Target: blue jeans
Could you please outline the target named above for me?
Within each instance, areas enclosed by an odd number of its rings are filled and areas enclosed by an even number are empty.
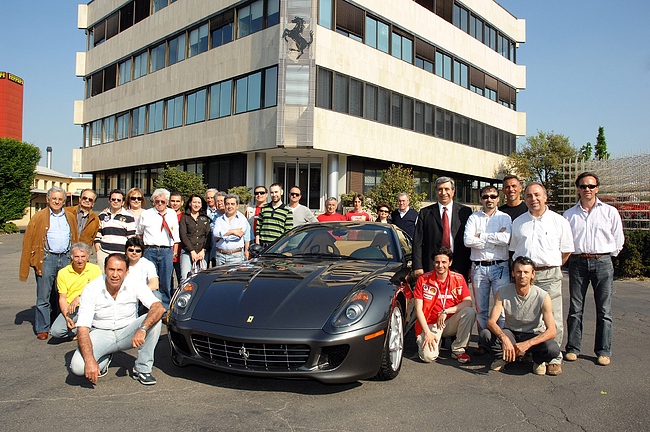
[[[153,263],[156,269],[159,279],[159,289],[161,297],[161,301],[166,311],[168,309],[171,298],[171,287],[173,267],[173,250],[171,247],[167,248],[160,248],[153,246],[147,246],[143,256]]]
[[[605,255],[599,258],[582,258],[577,255],[572,255],[569,260],[569,281],[570,303],[567,321],[568,338],[566,348],[567,352],[578,354],[581,350],[581,345],[583,326],[584,301],[590,282],[593,288],[596,311],[596,329],[594,351],[597,356],[604,356],[611,357],[611,346],[613,329],[612,310],[613,279],[614,271],[610,255]]]
[[[93,348],[93,355],[101,370],[105,370],[110,354],[120,351],[125,351],[133,348],[132,343],[132,339],[142,322],[146,319],[147,315],[143,315],[124,328],[116,330],[107,330],[91,328],[90,333],[90,337]],[[144,373],[151,373],[154,360],[154,351],[159,339],[161,328],[161,321],[158,321],[153,327],[148,330],[145,339],[145,343],[138,348],[138,354],[134,368],[137,372]],[[70,367],[73,373],[78,376],[85,376],[85,362],[78,348],[74,354],[71,361]]]
[[[473,295],[477,316],[477,329],[479,333],[486,328],[486,324],[489,313],[490,299],[490,294],[495,297],[499,288],[510,283],[510,279],[508,261],[490,266],[482,266],[472,263],[471,276]],[[504,325],[504,316],[503,312],[497,323],[502,329]]]
[[[217,266],[223,265],[234,264],[240,263],[244,261],[244,255],[242,250],[238,252],[229,254],[223,254],[218,251],[216,253]]]
[[[63,311],[55,320],[51,327],[50,333],[52,337],[59,338],[71,338],[77,334],[77,328],[72,329],[68,328],[66,319],[63,313]],[[77,316],[78,308],[69,316],[75,324],[77,321]]]
[[[35,318],[35,329],[36,333],[49,332],[51,324],[51,318],[52,306],[50,301],[53,291],[58,300],[58,292],[56,284],[58,271],[70,264],[70,258],[67,253],[59,254],[53,254],[48,252],[44,252],[42,268],[42,276],[35,275],[37,287],[37,294]],[[58,309],[58,302],[53,308]]]
[[[181,284],[185,282],[188,278],[188,274],[192,271],[192,262],[191,255],[183,250],[180,257],[180,278]],[[201,268],[207,269],[207,265],[205,259],[197,263],[197,267],[200,264],[202,267]]]

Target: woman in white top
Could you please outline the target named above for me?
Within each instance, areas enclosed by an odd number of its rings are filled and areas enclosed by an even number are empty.
[[[139,217],[143,210],[146,206],[146,202],[142,190],[138,188],[131,188],[127,193],[124,205],[125,207],[131,214],[135,219],[136,226],[138,225]]]
[[[126,254],[129,260],[129,268],[128,275],[133,278],[136,278],[147,285],[152,291],[157,298],[161,298],[158,288],[159,288],[159,278],[153,263],[142,256],[144,249],[144,244],[141,238],[135,236],[128,239],[125,246]]]

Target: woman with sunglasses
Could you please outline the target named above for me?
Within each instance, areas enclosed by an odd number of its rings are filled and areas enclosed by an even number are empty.
[[[125,251],[129,261],[129,268],[128,273],[129,275],[146,284],[152,291],[157,298],[161,298],[158,288],[159,288],[159,278],[154,264],[142,256],[145,248],[142,239],[136,236],[127,239],[125,246]]]
[[[134,187],[129,190],[126,196],[124,206],[130,213],[134,218],[136,222],[136,227],[138,222],[140,215],[146,206],[146,202],[144,198],[144,195],[141,189]]]
[[[188,276],[192,271],[193,264],[199,268],[207,268],[205,258],[206,246],[211,240],[211,235],[210,220],[206,212],[207,204],[201,195],[194,194],[189,198],[186,208],[185,214],[182,215],[179,224],[179,231],[182,250],[180,258],[181,280],[181,284],[188,279]]]
[[[381,204],[377,206],[377,213],[378,215],[376,221],[377,222],[390,224],[392,221],[390,214],[391,210],[391,207],[387,204]]]

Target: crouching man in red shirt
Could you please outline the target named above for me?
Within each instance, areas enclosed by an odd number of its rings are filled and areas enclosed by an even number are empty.
[[[439,345],[441,337],[455,336],[456,340],[452,344],[452,357],[463,363],[470,363],[470,358],[464,351],[469,341],[473,324],[477,316],[472,306],[472,299],[465,280],[461,274],[449,270],[453,257],[453,252],[448,248],[442,247],[433,254],[434,271],[423,274],[418,279],[414,293],[417,322],[415,326],[419,356],[423,361],[428,363],[433,361],[439,356]]]

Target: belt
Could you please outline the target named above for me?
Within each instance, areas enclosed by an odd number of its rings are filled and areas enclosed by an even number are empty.
[[[540,267],[534,267],[534,270],[537,271],[549,269],[556,267],[557,266],[542,266]]]
[[[497,260],[493,261],[473,261],[474,264],[478,266],[484,266],[488,267],[494,265],[500,264],[507,261],[508,260]]]
[[[601,258],[602,256],[606,256],[611,254],[609,253],[606,253],[602,254],[579,254],[580,258]],[[576,255],[578,255],[577,253]]]
[[[146,248],[152,248],[165,249],[172,248],[172,246],[168,246],[150,245],[146,245]]]
[[[48,254],[53,255],[62,255],[70,253],[68,252],[70,251],[58,252],[46,251]]]
[[[217,247],[217,251],[222,254],[228,255],[240,252],[244,249],[242,248],[240,248],[236,250],[228,251],[222,250],[218,248]]]

